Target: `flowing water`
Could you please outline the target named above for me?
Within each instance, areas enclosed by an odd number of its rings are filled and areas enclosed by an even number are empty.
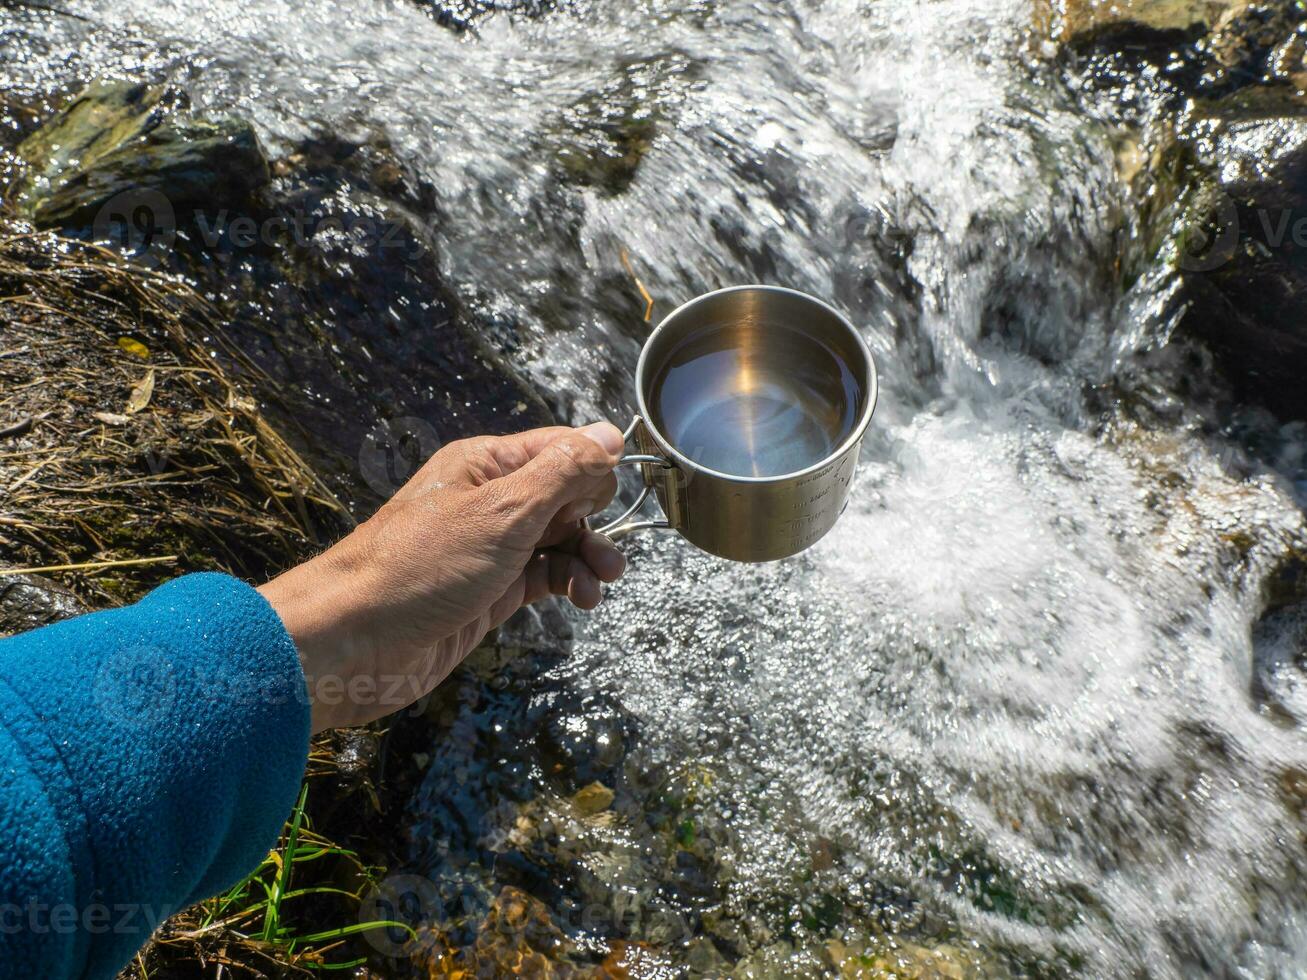
[[[830,944],[892,932],[927,946],[945,945],[993,974],[1289,977],[1307,970],[1307,904],[1301,823],[1307,749],[1294,717],[1307,706],[1296,663],[1302,619],[1287,613],[1260,623],[1267,580],[1299,541],[1297,432],[1265,425],[1255,460],[1174,394],[1189,362],[1167,355],[1174,284],[1163,255],[1127,288],[1117,270],[1131,212],[1106,128],[1090,119],[1027,34],[1031,10],[1015,0],[593,0],[534,19],[496,15],[457,35],[411,4],[336,0],[121,0],[71,6],[89,21],[9,10],[29,53],[4,68],[25,86],[101,73],[166,75],[187,85],[200,109],[239,110],[277,153],[321,127],[361,141],[381,135],[436,188],[441,218],[429,230],[445,276],[571,422],[629,416],[634,362],[647,327],[622,252],[664,312],[698,292],[743,281],[779,282],[829,299],[859,326],[879,365],[882,391],[852,500],[837,529],[807,554],[773,566],[729,566],[664,535],[630,542],[630,572],[595,615],[573,618],[570,652],[512,683],[527,720],[602,754],[620,717],[625,763],[602,770],[618,790],[617,823],[588,830],[593,847],[572,856],[591,894],[632,911],[624,933],[664,951],[678,970],[698,947],[666,926],[679,915],[758,975],[793,976],[820,969]],[[675,808],[673,851],[653,851],[632,828],[653,804]],[[519,811],[511,806],[464,815],[494,854]],[[457,783],[436,745],[426,794]],[[520,781],[545,794],[550,772],[531,770]]]

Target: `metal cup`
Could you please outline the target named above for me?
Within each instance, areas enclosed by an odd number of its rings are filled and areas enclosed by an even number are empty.
[[[702,550],[735,561],[760,562],[788,557],[810,547],[832,528],[846,505],[862,441],[877,401],[877,373],[868,347],[846,318],[822,301],[787,288],[751,284],[723,289],[692,299],[664,318],[646,341],[637,365],[636,384],[639,413],[626,431],[627,441],[634,440],[639,452],[624,456],[618,465],[639,465],[645,484],[637,499],[622,515],[597,530],[615,539],[640,529],[671,528]],[[777,340],[786,329],[816,339],[825,353],[821,364],[796,365],[796,369],[827,371],[828,362],[836,365],[828,384],[841,385],[851,376],[857,387],[850,421],[829,436],[834,450],[780,475],[742,476],[714,469],[710,458],[691,459],[696,447],[676,446],[656,421],[660,378],[678,346],[709,331],[721,332],[716,345],[747,351]],[[663,519],[635,519],[652,492],[666,515]]]

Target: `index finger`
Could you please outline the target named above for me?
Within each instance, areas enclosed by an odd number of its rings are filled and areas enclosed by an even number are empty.
[[[488,448],[499,465],[503,475],[507,475],[519,469],[536,456],[547,446],[563,435],[575,431],[572,427],[559,425],[541,427],[495,438],[491,442]]]

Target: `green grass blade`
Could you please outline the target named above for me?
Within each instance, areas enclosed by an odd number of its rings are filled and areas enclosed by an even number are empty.
[[[271,942],[273,936],[280,933],[280,906],[282,897],[289,886],[294,862],[290,856],[294,854],[297,844],[300,828],[303,821],[308,787],[306,782],[302,788],[294,810],[281,867],[270,892],[264,922],[263,939]]]

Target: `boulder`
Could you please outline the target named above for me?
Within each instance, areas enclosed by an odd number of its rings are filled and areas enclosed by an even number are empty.
[[[1180,324],[1180,335],[1198,338],[1211,349],[1239,399],[1263,404],[1284,419],[1307,418],[1307,263],[1307,104],[1285,89],[1248,89],[1200,106],[1185,139],[1200,166],[1206,170],[1212,191],[1201,197],[1197,212],[1187,217],[1178,256],[1187,306]]]
[[[224,316],[227,340],[261,379],[268,415],[355,510],[365,514],[397,490],[425,459],[449,441],[474,435],[512,432],[553,422],[552,410],[464,306],[442,275],[428,230],[441,220],[429,188],[380,141],[362,145],[323,136],[305,141],[274,167],[278,174],[259,209],[223,216],[220,222],[179,239],[166,260],[213,295]],[[247,237],[239,234],[242,219],[258,231]]]
[[[1041,5],[1049,36],[1065,41],[1061,51],[1100,115],[1119,128],[1129,152],[1118,162],[1139,209],[1134,222],[1139,231],[1125,257],[1128,283],[1160,259],[1172,255],[1179,279],[1176,339],[1197,341],[1209,349],[1238,401],[1263,405],[1285,419],[1307,418],[1307,324],[1302,323],[1307,291],[1307,98],[1299,91],[1307,36],[1307,12],[1294,4],[1249,1],[1066,3]]]
[[[74,98],[17,147],[24,166],[16,204],[33,222],[121,248],[142,264],[181,275],[215,305],[220,325],[213,345],[231,376],[256,393],[267,418],[352,509],[365,514],[400,487],[424,459],[450,440],[476,434],[514,431],[552,422],[552,410],[508,362],[501,337],[493,342],[467,314],[440,272],[429,229],[440,220],[433,190],[378,137],[361,144],[325,135],[305,140],[270,166],[250,125],[240,119],[206,119],[189,114],[184,92],[142,84],[97,81]]]
[[[176,90],[139,83],[104,81],[91,84],[52,119],[18,145],[17,153],[28,169],[14,200],[19,212],[41,227],[94,223],[104,207],[120,199],[121,210],[110,217],[132,220],[131,207],[120,196],[158,195],[174,210],[196,206],[240,206],[269,181],[268,167],[256,135],[249,123],[232,118],[197,119],[185,113],[185,98]]]
[[[1238,0],[1036,0],[1034,7],[1034,23],[1037,34],[1061,42],[1083,43],[1094,37],[1127,35],[1180,36],[1203,33],[1229,9],[1240,5]]]
[[[698,63],[676,51],[658,57],[631,59],[617,65],[611,78],[597,90],[563,107],[541,134],[544,152],[559,180],[578,186],[592,188],[610,197],[629,188],[660,130],[677,116],[689,90],[702,73]]]

